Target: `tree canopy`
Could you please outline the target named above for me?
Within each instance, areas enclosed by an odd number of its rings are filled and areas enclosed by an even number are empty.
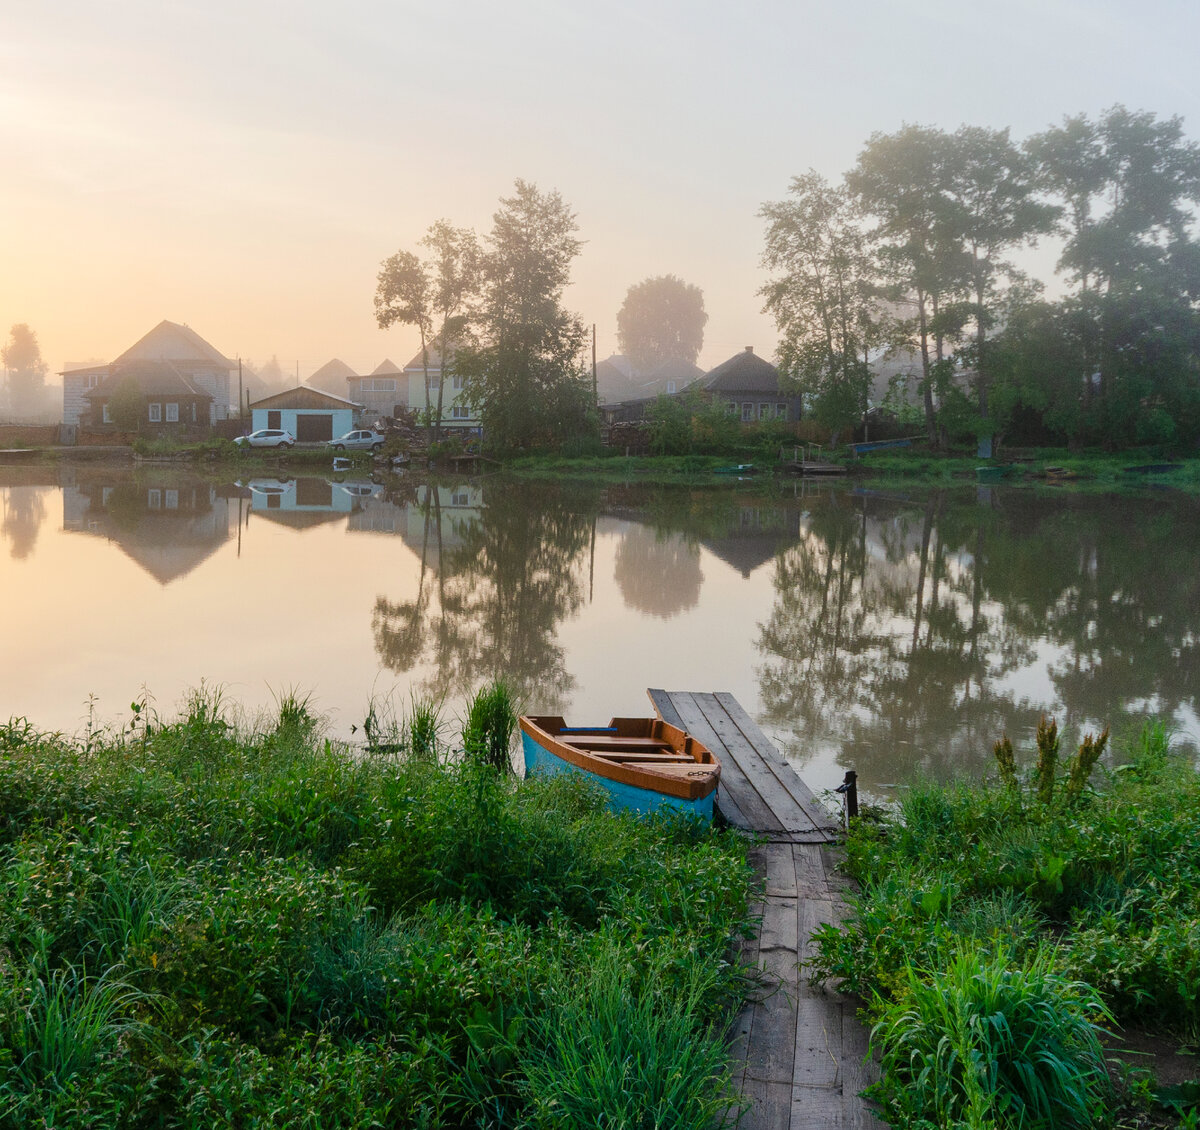
[[[466,380],[466,396],[480,412],[487,444],[502,450],[557,442],[586,428],[592,393],[582,362],[586,331],[579,319],[562,306],[562,297],[570,278],[570,268],[581,247],[575,215],[556,191],[542,192],[534,184],[517,179],[512,197],[502,198],[482,255],[482,285],[474,343],[459,350],[456,367]]]
[[[35,415],[45,410],[47,399],[45,381],[47,366],[42,357],[36,334],[26,323],[12,325],[9,342],[0,348],[0,358],[8,372],[8,386],[11,412],[17,417]]]
[[[664,362],[678,357],[695,364],[702,347],[704,328],[708,318],[701,289],[670,274],[646,279],[629,287],[617,318],[618,343],[621,350],[639,373],[647,373]]]

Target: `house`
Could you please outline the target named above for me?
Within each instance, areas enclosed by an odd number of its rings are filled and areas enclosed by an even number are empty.
[[[356,411],[361,410],[362,406],[348,399],[302,385],[271,396],[250,405],[252,431],[266,428],[287,430],[300,442],[323,442],[344,434],[353,428]]]
[[[385,359],[367,376],[353,375],[347,378],[349,399],[361,404],[367,417],[385,416],[392,417],[400,415],[400,410],[408,408],[408,378],[391,360]]]
[[[689,390],[706,394],[715,402],[722,403],[744,423],[772,420],[799,421],[802,414],[802,398],[795,393],[781,389],[779,372],[776,367],[755,354],[751,345],[714,368],[689,386]]]
[[[428,347],[426,358],[420,350],[404,368],[408,383],[408,408],[417,415],[418,421],[425,421],[427,409],[430,415],[437,410],[440,385],[442,381],[443,360],[440,349],[435,344]],[[453,429],[479,429],[481,417],[464,398],[464,381],[461,376],[451,373],[447,375],[447,386],[442,392],[442,427]],[[427,402],[425,384],[426,367],[429,375],[429,397]]]
[[[152,434],[180,436],[207,432],[212,425],[214,412],[213,395],[198,386],[194,379],[177,369],[173,362],[134,359],[115,363],[107,367],[107,375],[97,384],[83,393],[81,398],[86,406],[79,414],[78,424],[93,431],[135,430]],[[141,401],[136,429],[129,428],[128,421],[120,419],[120,409],[114,409],[113,402],[131,384],[136,387]]]
[[[149,362],[168,366],[198,392],[208,395],[208,418],[195,423],[211,425],[228,418],[230,406],[231,373],[238,367],[188,326],[164,320],[108,365],[93,365],[63,371],[63,424],[71,426],[79,425],[90,406],[85,396],[114,375],[117,369],[128,368],[133,362]]]
[[[627,358],[623,355],[615,354],[598,362],[596,368],[597,401],[600,405],[613,404],[634,399],[638,396],[632,374],[632,368]]]
[[[357,376],[353,369],[339,359],[334,358],[317,369],[304,383],[308,387],[342,397],[348,395],[348,381]]]
[[[704,372],[696,365],[680,357],[674,357],[662,362],[647,374],[641,377],[634,376],[633,381],[635,389],[633,396],[639,398],[655,398],[660,395],[673,395],[683,390],[703,376]]]

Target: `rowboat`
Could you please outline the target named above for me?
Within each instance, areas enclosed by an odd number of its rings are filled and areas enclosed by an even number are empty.
[[[579,772],[608,790],[611,807],[645,813],[671,809],[711,819],[721,766],[711,751],[690,734],[657,718],[613,718],[606,727],[568,727],[560,716],[522,716],[519,720],[527,776]]]

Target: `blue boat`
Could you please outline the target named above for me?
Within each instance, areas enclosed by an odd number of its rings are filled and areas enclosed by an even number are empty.
[[[711,820],[721,766],[709,749],[684,731],[657,718],[615,718],[604,727],[568,727],[560,716],[522,716],[519,721],[527,776],[578,773],[600,785],[610,794],[610,807],[644,813],[677,811]]]

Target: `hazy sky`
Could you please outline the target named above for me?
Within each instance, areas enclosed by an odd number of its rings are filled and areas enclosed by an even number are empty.
[[[568,304],[598,331],[600,357],[615,349],[615,316],[629,284],[671,272],[702,288],[710,317],[700,364],[708,368],[749,343],[770,355],[776,336],[760,305],[761,203],[784,196],[790,177],[811,167],[837,179],[873,131],[891,132],[903,124],[1010,126],[1018,139],[1080,111],[1094,114],[1115,103],[1184,118],[1189,135],[1200,136],[1199,4],[1179,0],[973,0],[707,3],[447,0],[443,3],[180,0],[0,0],[0,337],[17,321],[31,324],[53,369],[75,360],[111,359],[163,318],[186,323],[228,355],[261,361],[273,354],[303,377],[334,356],[365,372],[387,355],[402,365],[417,346],[409,329],[377,330],[371,302],[380,261],[442,218],[483,231],[517,176],[559,191],[577,213],[583,247]]]

